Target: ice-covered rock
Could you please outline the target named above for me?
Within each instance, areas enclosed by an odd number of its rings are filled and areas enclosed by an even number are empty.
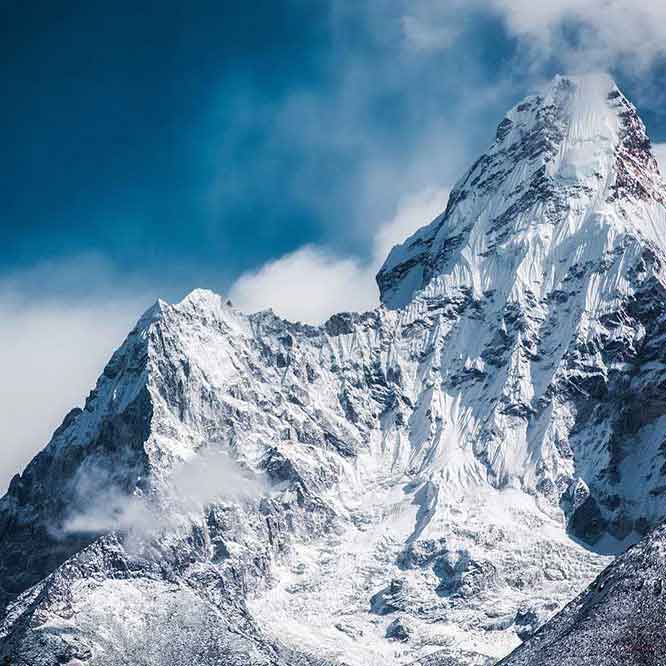
[[[340,313],[319,327],[287,322],[268,311],[245,316],[219,295],[199,289],[174,306],[160,301],[144,315],[105,369],[82,410],[73,410],[0,502],[0,655],[10,654],[15,664],[49,666],[77,659],[101,666],[131,662],[142,653],[146,664],[292,664],[483,663],[503,656],[589,581],[621,550],[666,516],[666,346],[666,215],[664,189],[645,129],[634,108],[606,76],[558,77],[547,89],[516,106],[499,125],[495,141],[457,185],[443,214],[392,251],[378,276],[383,305],[370,313]],[[386,628],[395,612],[413,630],[409,641],[386,640]]]
[[[399,617],[394,619],[388,626],[386,630],[386,638],[396,640],[402,642],[407,642],[410,638],[413,631],[409,623],[402,618]]]
[[[501,666],[576,666],[584,665],[625,666],[659,665],[666,662],[666,640],[664,634],[664,619],[666,611],[666,597],[664,586],[666,579],[666,527],[660,527],[617,559],[582,593],[510,656],[500,662]]]

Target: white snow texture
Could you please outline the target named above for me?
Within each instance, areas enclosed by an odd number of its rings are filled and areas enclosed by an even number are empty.
[[[67,421],[0,503],[0,525],[59,523],[61,543],[82,531],[126,534],[109,552],[122,552],[133,575],[110,576],[110,556],[87,556],[99,574],[87,574],[78,545],[48,579],[57,590],[66,589],[66,603],[43,594],[43,580],[9,600],[0,636],[19,661],[29,654],[51,663],[36,646],[35,636],[85,644],[73,658],[104,666],[128,649],[117,623],[136,623],[138,633],[151,631],[156,642],[167,640],[158,609],[188,607],[226,610],[210,581],[235,576],[243,622],[242,663],[408,664],[429,657],[468,665],[492,663],[512,650],[599,573],[614,555],[666,515],[666,490],[660,470],[665,461],[666,409],[662,387],[666,374],[661,342],[666,338],[666,212],[662,180],[643,125],[632,106],[607,76],[557,77],[547,89],[515,106],[499,125],[496,140],[452,190],[446,211],[391,251],[378,276],[383,305],[365,314],[337,314],[320,327],[288,322],[267,311],[246,316],[212,292],[196,290],[176,306],[160,302],[145,315],[106,368],[84,409]],[[169,577],[159,573],[159,561],[174,543],[194,554]],[[182,467],[218,454],[234,460],[184,483]],[[46,505],[35,484],[74,499],[65,510]],[[279,646],[322,662],[289,660],[276,648],[266,657],[263,645]],[[123,435],[107,446],[106,432],[133,432],[146,423],[139,439]],[[19,620],[30,608],[44,623],[28,629]],[[126,499],[111,511],[105,488]],[[166,648],[143,662],[166,664]],[[183,494],[198,498],[194,505],[178,501]],[[101,468],[93,486],[81,482]],[[10,581],[10,563],[0,571]]]

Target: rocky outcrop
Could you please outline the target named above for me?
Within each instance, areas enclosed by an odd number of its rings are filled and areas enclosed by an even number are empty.
[[[660,527],[610,565],[589,587],[511,655],[500,662],[500,666],[573,666],[598,664],[606,666],[631,666],[656,665],[666,662],[666,642],[663,629],[666,604],[664,585],[666,578],[666,528]]]
[[[446,212],[391,253],[378,277],[384,305],[369,313],[341,313],[318,327],[284,321],[269,311],[245,316],[214,293],[197,290],[177,305],[160,302],[143,317],[110,361],[82,410],[73,411],[0,502],[0,653],[20,664],[92,663],[201,664],[351,664],[360,663],[483,664],[541,636],[540,626],[625,547],[666,516],[665,377],[666,216],[662,185],[645,130],[634,109],[607,77],[557,78],[548,89],[513,108],[498,128],[496,140],[453,190]]]

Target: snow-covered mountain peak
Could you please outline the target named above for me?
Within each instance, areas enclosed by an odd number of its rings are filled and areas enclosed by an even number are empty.
[[[187,294],[177,305],[177,307],[185,308],[190,307],[208,309],[220,309],[226,307],[231,307],[228,301],[225,303],[223,296],[209,289],[197,288]]]
[[[188,313],[202,317],[206,315],[229,323],[238,321],[243,316],[233,306],[231,301],[220,294],[208,289],[196,288],[190,292],[177,303],[173,305],[168,306],[167,310],[180,313]]]
[[[125,663],[284,666],[487,663],[505,654],[601,569],[609,552],[617,551],[666,517],[666,257],[663,189],[644,128],[634,109],[607,77],[561,77],[511,110],[499,126],[496,139],[453,190],[446,212],[392,251],[378,278],[386,306],[367,313],[339,313],[319,327],[287,322],[268,310],[247,316],[218,294],[196,289],[176,305],[160,301],[146,312],[108,363],[82,409],[74,409],[0,502],[0,652],[22,666],[88,663],[105,666]],[[186,490],[198,499],[194,504],[178,501]]]
[[[565,181],[579,182],[610,171],[614,148],[618,141],[621,124],[617,106],[609,104],[609,96],[620,95],[613,81],[605,76],[564,77],[558,75],[542,94],[528,98],[511,110],[498,127],[496,145],[490,150],[501,153],[507,148],[529,141],[534,128],[545,128],[550,136],[550,141],[545,140],[534,148],[543,150],[542,160],[547,166],[545,173],[549,176]]]
[[[584,236],[585,253],[599,258],[612,247],[616,238],[628,233],[666,248],[664,232],[664,188],[645,128],[635,109],[607,75],[557,76],[541,93],[527,97],[507,114],[498,126],[495,141],[453,189],[445,212],[391,251],[377,278],[383,303],[391,308],[402,308],[421,292],[426,296],[468,288],[478,298],[491,287],[496,290],[498,273],[505,274],[504,285],[514,299],[520,299],[526,289],[553,290],[579,256],[572,250],[581,246],[576,238]],[[574,261],[561,260],[563,251]]]

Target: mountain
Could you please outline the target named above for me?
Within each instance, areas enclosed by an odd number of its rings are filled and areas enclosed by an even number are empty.
[[[46,447],[12,483],[0,506],[0,653],[20,665],[309,664],[468,666],[492,663],[526,640],[612,560],[666,517],[666,368],[663,351],[666,332],[666,194],[643,122],[608,76],[558,77],[540,94],[526,98],[500,122],[494,142],[453,189],[445,212],[392,251],[377,277],[383,305],[370,313],[339,313],[318,327],[284,321],[269,311],[246,315],[212,292],[197,290],[175,306],[160,301],[144,315],[104,370],[83,409],[72,410]]]
[[[580,595],[537,633],[505,660],[501,661],[501,666],[578,666],[603,664],[609,666],[655,666],[666,663],[666,643],[664,639],[664,620],[666,609],[666,598],[663,593],[666,576],[666,528],[661,526],[615,561]]]

